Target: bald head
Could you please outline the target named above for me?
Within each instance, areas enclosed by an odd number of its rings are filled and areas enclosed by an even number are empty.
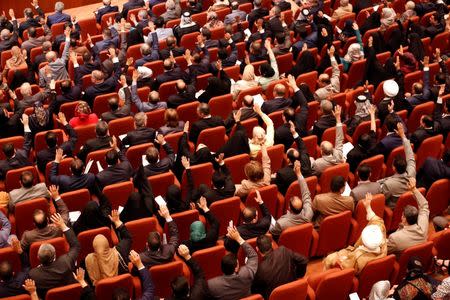
[[[319,75],[318,81],[317,82],[319,86],[319,87],[323,87],[328,85],[331,84],[330,76],[328,74],[324,73],[324,74]]]
[[[246,107],[253,107],[253,96],[249,95],[245,95],[243,101],[243,105]]]
[[[146,56],[150,54],[151,53],[151,49],[149,45],[146,43],[145,43],[141,46],[140,51],[142,55],[142,56]]]
[[[286,87],[282,84],[276,84],[274,88],[274,97],[277,98],[281,98],[285,96],[286,91]]]
[[[242,212],[243,220],[243,222],[248,224],[257,222],[257,210],[253,207],[245,207]]]
[[[151,91],[149,94],[149,102],[154,103],[156,103],[160,101],[160,99],[159,92],[155,91]]]
[[[172,63],[171,59],[168,58],[164,60],[163,65],[165,70],[167,71],[172,70],[173,66],[173,61]]]
[[[326,141],[323,141],[320,146],[321,150],[323,156],[327,156],[332,154],[333,150],[333,146],[330,142]]]
[[[10,35],[10,31],[7,29],[3,29],[0,33],[0,38],[1,40],[5,40],[9,39]]]
[[[94,70],[93,72],[92,70],[91,76],[92,82],[95,84],[103,82],[104,79],[103,74],[102,72],[98,70]]]
[[[326,115],[331,114],[333,109],[333,105],[331,101],[327,100],[322,100],[320,106],[321,104],[321,108],[322,112]]]
[[[180,92],[181,92],[185,90],[186,88],[186,83],[182,80],[180,79],[176,81],[176,87],[179,93]]]
[[[291,213],[295,214],[299,214],[302,210],[303,204],[302,200],[297,196],[293,196],[290,200],[290,209]]]
[[[20,88],[20,91],[23,96],[31,96],[32,94],[32,90],[31,85],[27,82],[25,83],[23,83]]]
[[[57,59],[57,55],[56,52],[52,51],[48,51],[50,52],[47,52],[45,56],[47,61],[49,62],[53,62]]]

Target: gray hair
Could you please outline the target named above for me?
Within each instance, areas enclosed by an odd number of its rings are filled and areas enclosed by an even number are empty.
[[[137,128],[141,128],[146,126],[147,122],[147,115],[143,112],[138,112],[134,117],[134,121]]]
[[[39,247],[38,254],[39,261],[44,265],[47,265],[54,261],[56,256],[56,251],[53,245],[46,243],[44,243]]]
[[[139,18],[142,19],[147,19],[148,15],[148,14],[146,10],[142,9],[143,10],[139,10],[138,15]]]
[[[322,100],[320,105],[323,112],[327,114],[331,113],[333,108],[333,105],[331,101],[327,100]]]
[[[55,11],[62,12],[64,9],[64,3],[59,1],[55,3]]]
[[[23,95],[30,95],[32,94],[32,90],[31,85],[27,82],[23,83],[20,87],[20,93]]]
[[[3,29],[2,31],[1,29],[0,35],[0,39],[3,40],[7,40],[9,38],[10,32],[8,29]]]
[[[174,1],[172,0],[167,0],[165,6],[167,10],[174,10],[176,5]]]

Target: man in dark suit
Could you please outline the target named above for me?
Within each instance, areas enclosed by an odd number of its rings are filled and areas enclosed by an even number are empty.
[[[22,149],[15,149],[13,143],[7,143],[3,145],[3,151],[7,159],[0,161],[0,179],[5,179],[8,171],[10,170],[32,165],[28,158],[31,147],[32,141],[32,136],[31,131],[28,124],[28,116],[24,114],[22,117],[22,121],[24,125],[24,133],[25,139],[24,144]]]
[[[0,109],[0,138],[5,138],[15,136],[19,136],[24,135],[23,126],[21,119],[23,113],[25,109],[24,105],[19,107],[19,101],[13,90],[12,92],[8,87],[6,91],[10,96],[10,97],[14,102],[14,107],[16,108],[13,115],[10,116],[8,110],[2,106]],[[2,95],[0,92],[0,100],[6,100],[6,96],[2,99]]]
[[[145,113],[139,112],[134,116],[134,120],[135,130],[128,132],[121,142],[126,147],[147,143],[153,142],[155,138],[155,130],[152,128],[146,127],[147,121],[147,117]]]
[[[170,36],[166,38],[166,42],[167,46],[165,49],[160,50],[160,59],[164,60],[168,58],[170,58],[172,52],[173,57],[176,57],[181,56],[185,54],[186,50],[184,47],[178,47],[176,38],[174,36]]]
[[[83,161],[85,161],[88,154],[94,151],[109,148],[112,140],[108,132],[108,124],[103,121],[99,121],[97,124],[95,129],[97,137],[90,139],[86,141],[85,145],[83,145],[78,154],[78,158],[79,158]]]
[[[196,97],[195,96],[196,90],[195,86],[186,84],[182,79],[178,79],[176,83],[177,94],[173,94],[168,97],[167,104],[168,108],[172,108],[175,109],[180,105],[195,101],[196,101]]]
[[[432,117],[427,115],[422,115],[420,121],[420,126],[412,134],[410,138],[411,143],[415,146],[414,147],[415,151],[418,152],[417,151],[424,140],[428,138],[436,135],[437,133],[434,128],[434,122]]]
[[[392,150],[398,147],[403,145],[401,137],[397,133],[397,124],[402,123],[400,118],[394,113],[390,113],[385,120],[385,124],[388,132],[384,138],[380,141],[378,143],[375,147],[373,151],[374,155],[379,154],[384,155],[386,161],[388,157]]]
[[[198,46],[196,51],[191,55],[191,51],[188,49],[186,50],[185,57],[188,67],[188,71],[191,79],[191,83],[195,81],[197,76],[206,74],[210,72],[209,70],[210,56],[207,47],[203,43]]]
[[[336,126],[336,120],[333,114],[333,104],[328,100],[325,100],[321,101],[320,106],[322,112],[322,116],[316,121],[313,127],[312,134],[316,135],[320,141],[323,133],[326,129],[331,128]]]
[[[253,25],[256,20],[264,17],[270,14],[267,8],[261,6],[262,4],[262,0],[254,0],[253,3],[253,10],[247,15],[247,19],[249,23],[249,28],[253,28]]]
[[[197,38],[203,42],[201,43],[205,45],[203,46],[208,49],[209,48],[215,48],[219,47],[219,41],[217,40],[212,40],[211,37],[211,32],[209,28],[205,27],[204,26],[201,30],[201,34],[199,38]]]
[[[253,118],[259,118],[259,116],[253,109],[254,102],[253,101],[253,96],[249,95],[245,95],[243,100],[242,103],[242,107],[238,110],[240,110],[240,122]],[[230,133],[233,127],[236,123],[235,120],[234,115],[238,111],[232,111],[228,117],[225,121],[225,126],[227,130],[227,134]]]
[[[270,100],[264,102],[261,108],[264,113],[268,115],[270,113],[282,110],[292,105],[292,99],[286,98],[285,99],[286,91],[286,87],[282,84],[276,84],[273,93],[274,99]],[[300,93],[300,90],[296,91]]]
[[[65,80],[61,82],[61,95],[57,95],[56,97],[56,101],[53,101],[50,103],[49,110],[55,112],[53,113],[58,113],[61,105],[64,103],[72,102],[76,101],[81,98],[81,87],[77,85],[72,85],[72,84],[71,80]]]
[[[310,158],[305,145],[302,139],[297,132],[296,132],[292,122],[291,123],[290,133],[293,137],[297,146],[297,149],[292,148],[288,148],[286,154],[289,161],[289,164],[281,169],[276,173],[275,181],[274,182],[277,186],[279,191],[284,195],[289,187],[291,183],[297,180],[297,176],[294,171],[294,165],[296,161],[300,161],[301,165],[301,172],[305,178],[312,175],[311,163]]]
[[[67,14],[63,13],[64,7],[64,3],[59,1],[55,3],[55,13],[47,16],[47,25],[50,29],[53,24],[55,24],[69,22],[71,22],[71,16]]]
[[[129,116],[131,112],[131,94],[129,93],[125,93],[126,97],[125,98],[125,103],[124,105],[120,107],[119,104],[119,100],[117,97],[113,97],[108,100],[108,104],[110,108],[110,111],[102,113],[101,118],[103,121],[108,122],[121,118]]]
[[[102,34],[103,39],[95,43],[95,46],[92,42],[88,36],[87,42],[90,46],[92,50],[92,51],[96,57],[100,54],[101,51],[107,50],[110,48],[118,48],[119,44],[119,35],[118,31],[114,28],[115,27],[111,25],[108,27],[103,29]]]
[[[4,51],[9,50],[14,46],[18,45],[18,25],[13,10],[10,10],[9,13],[11,17],[12,21],[12,28],[5,28],[1,30],[0,31],[1,35],[0,36],[0,51]]]
[[[119,11],[118,6],[112,6],[111,4],[111,0],[103,0],[103,6],[98,9],[98,10],[94,12],[96,16],[96,20],[98,24],[101,24],[101,20],[103,15],[113,12],[117,12]]]
[[[267,36],[271,37],[273,41],[275,37],[278,33],[284,33],[285,30],[283,24],[281,20],[281,9],[279,6],[275,5],[270,9],[269,14],[269,21],[265,23],[265,29],[267,32]]]
[[[272,249],[272,238],[266,235],[260,235],[257,239],[257,250],[263,257],[261,262],[259,263],[257,272],[256,272],[252,287],[252,293],[256,294],[260,294],[266,299],[268,299],[272,291],[279,286],[293,281],[304,276],[306,271],[308,260],[307,258],[283,246],[281,246],[276,249]]]
[[[192,124],[189,135],[189,140],[196,144],[199,135],[202,130],[219,126],[225,126],[224,122],[222,118],[218,116],[211,116],[210,111],[210,106],[206,103],[200,103],[197,109],[197,113],[200,119]]]
[[[228,55],[227,46],[219,48],[217,58],[221,61],[221,65],[223,68],[232,66],[236,65],[236,61],[238,60],[238,51],[235,42],[230,42],[229,45],[231,49],[231,53],[229,54]],[[210,69],[212,73],[217,72],[218,72],[217,63],[218,62],[214,62],[210,63]]]
[[[27,294],[23,287],[24,281],[28,278],[28,274],[30,269],[30,265],[27,253],[21,248],[20,243],[17,238],[11,238],[11,244],[12,248],[19,256],[21,264],[21,271],[17,273],[14,273],[13,266],[10,261],[6,260],[0,262],[0,297],[2,298],[11,297],[22,294]]]
[[[67,227],[60,215],[56,214],[51,217],[52,222],[63,232],[69,245],[69,249],[68,253],[56,258],[55,248],[49,244],[42,244],[39,249],[38,256],[41,264],[30,271],[30,278],[34,280],[38,289],[37,291],[40,298],[44,298],[48,290],[56,287],[65,286],[71,284],[76,283],[72,273],[76,266],[76,262],[80,249],[80,245],[75,234],[71,228]]]
[[[113,76],[109,77],[110,78],[105,79],[105,74],[99,70],[95,70],[91,72],[92,78],[91,78],[93,85],[88,87],[83,95],[83,99],[92,107],[96,96],[97,96],[109,93],[114,92],[121,74],[121,70],[118,58],[116,56],[115,49],[111,48],[109,50],[110,56],[114,65],[114,72]],[[75,68],[76,73],[78,68]]]
[[[71,162],[70,169],[72,173],[72,176],[64,175],[58,175],[59,171],[59,165],[63,158],[63,153],[62,149],[56,149],[55,159],[50,170],[50,174],[49,179],[51,183],[59,187],[61,193],[72,191],[84,188],[86,188],[92,191],[96,192],[97,188],[95,180],[95,175],[91,173],[84,174],[85,168],[84,162],[77,158],[76,158]]]
[[[84,52],[82,56],[83,60],[83,65],[79,65],[77,61],[77,57],[76,53],[72,52],[70,54],[70,59],[72,62],[74,66],[75,72],[75,79],[74,81],[76,85],[81,86],[83,82],[82,83],[82,78],[83,76],[91,74],[94,70],[99,70],[101,67],[101,62],[99,58],[99,57],[94,61],[92,54],[89,52]]]
[[[21,22],[20,26],[19,27],[19,35],[22,39],[23,37],[23,32],[29,28],[30,27],[42,27],[42,25],[40,22],[41,18],[45,18],[45,15],[43,11],[39,6],[38,0],[33,0],[31,3],[38,13],[38,17],[34,17],[34,14],[32,9],[27,7],[24,11],[25,19],[25,21]]]
[[[269,229],[271,221],[271,214],[265,205],[258,190],[256,190],[256,196],[255,201],[257,202],[262,213],[261,217],[258,216],[258,210],[254,207],[245,207],[242,211],[242,224],[236,227],[239,233],[245,240],[253,238],[266,233]]]
[[[419,171],[417,177],[418,182],[418,186],[428,188],[436,181],[440,179],[450,178],[450,149],[447,149],[443,156],[442,160],[429,157],[427,158]]]
[[[154,146],[150,146],[146,151],[146,158],[148,165],[144,167],[145,176],[151,176],[163,173],[169,171],[173,167],[175,160],[175,155],[174,151],[170,145],[165,140],[163,135],[159,134],[156,139],[155,142],[162,146],[166,154],[164,158],[160,159],[159,150]]]
[[[160,59],[159,52],[159,44],[157,34],[155,30],[155,26],[151,23],[148,24],[150,24],[152,40],[151,46],[147,43],[142,44],[140,51],[142,56],[143,57],[135,61],[135,67],[143,66],[145,63],[155,61]]]
[[[143,7],[144,5],[144,1],[142,0],[128,0],[127,2],[123,4],[123,8],[121,14],[121,18],[127,19],[128,11],[136,8]]]
[[[158,90],[161,84],[167,82],[176,80],[181,79],[187,83],[189,83],[190,79],[189,75],[178,66],[173,58],[167,58],[169,59],[165,59],[163,63],[164,67],[164,73],[157,76],[155,81],[154,81],[152,86],[152,90]]]
[[[73,151],[77,140],[77,135],[75,131],[68,123],[64,114],[59,112],[57,121],[65,128],[67,132],[69,137],[69,141],[63,142],[59,147],[57,144],[57,137],[55,133],[51,131],[48,131],[45,136],[46,143],[48,148],[39,151],[36,156],[37,158],[37,165],[40,172],[44,174],[46,167],[47,163],[55,159],[56,149],[59,148],[63,150],[65,155],[72,156]]]
[[[115,137],[113,137],[111,147],[114,148],[110,150],[106,153],[106,157],[105,159],[108,167],[96,175],[96,179],[99,185],[100,189],[102,189],[106,186],[116,183],[128,181],[133,175],[133,169],[129,161],[123,151],[120,151],[117,145],[117,141]]]

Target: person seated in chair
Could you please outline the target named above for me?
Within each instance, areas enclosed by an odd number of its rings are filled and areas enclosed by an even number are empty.
[[[45,183],[40,183],[34,184],[35,179],[33,173],[30,171],[23,171],[20,177],[20,183],[21,187],[16,189],[11,190],[9,193],[10,200],[8,204],[9,211],[14,211],[15,205],[20,202],[40,198],[47,198],[49,197]]]
[[[134,126],[135,130],[128,132],[121,142],[123,146],[128,147],[153,142],[155,138],[155,129],[147,127],[147,116],[144,112],[140,112],[134,115]]]
[[[163,135],[158,134],[155,141],[157,143],[163,148],[166,154],[165,158],[164,156],[161,160],[159,150],[153,145],[146,149],[145,158],[149,164],[144,167],[145,176],[151,176],[156,175],[167,172],[172,169],[175,162],[175,154],[173,149],[170,144],[166,142]]]

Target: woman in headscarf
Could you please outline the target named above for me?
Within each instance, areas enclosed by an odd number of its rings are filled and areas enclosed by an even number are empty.
[[[30,117],[30,128],[33,134],[35,134],[39,132],[45,131],[53,129],[53,123],[52,112],[45,108],[42,103],[38,102],[36,102],[34,107],[34,111],[32,115]]]
[[[247,64],[244,69],[243,76],[242,74],[242,79],[234,83],[231,87],[231,93],[234,99],[236,99],[239,93],[243,90],[254,87],[258,86],[258,82],[255,80],[256,78],[254,70],[254,66],[251,64]]]
[[[121,211],[120,217],[121,221],[125,223],[131,221],[140,219],[150,217],[154,214],[153,207],[154,197],[151,185],[145,175],[144,168],[141,164],[133,180],[134,186],[139,192],[133,192],[130,194],[122,212]]]
[[[310,51],[306,50],[301,52],[301,55],[299,59],[296,63],[294,67],[288,72],[290,74],[296,78],[300,75],[306,73],[310,72],[315,70],[316,66],[315,58],[314,57]]]
[[[186,34],[198,31],[200,30],[200,26],[195,22],[192,20],[191,15],[188,11],[185,11],[181,16],[180,24],[174,27],[173,30],[175,38],[176,37],[178,44],[181,40],[181,37]]]
[[[342,65],[343,63],[343,71],[346,72],[348,71],[351,65],[351,64],[364,58],[364,53],[363,48],[364,48],[358,26],[356,22],[354,22],[352,26],[355,32],[357,43],[354,43],[350,45],[347,51],[347,53],[341,60]]]
[[[126,227],[120,219],[119,214],[117,210],[113,210],[111,214],[110,218],[114,225],[120,242],[114,247],[110,248],[108,239],[103,234],[98,234],[93,241],[93,246],[94,252],[87,255],[85,259],[86,268],[90,279],[94,286],[100,280],[113,277],[121,274],[128,273],[128,256],[131,250],[132,238]]]
[[[220,28],[224,26],[224,23],[220,20],[219,20],[216,12],[212,11],[207,13],[207,22],[204,27],[205,27],[211,30],[211,29]]]
[[[372,195],[368,193],[363,201],[363,203],[366,209],[368,223],[362,232],[360,237],[354,246],[349,246],[346,248],[328,255],[324,260],[324,265],[325,269],[330,269],[336,267],[343,269],[354,268],[357,275],[361,272],[368,262],[385,257],[387,254],[386,231],[383,219],[377,216],[372,210],[371,205]]]
[[[394,24],[396,19],[396,13],[394,9],[387,7],[386,7],[382,9],[381,13],[380,24],[381,22],[380,30],[385,31],[383,30],[387,30],[390,26]]]
[[[29,69],[26,61],[27,59],[27,54],[26,50],[22,50],[17,46],[11,47],[11,53],[12,57],[6,60],[5,66],[2,73],[2,78],[7,78],[10,70],[14,70],[14,76],[10,85],[8,86],[13,90],[18,87],[23,83],[28,82],[31,84],[35,82],[33,74]]]
[[[389,294],[391,286],[389,281],[387,280],[382,280],[384,281],[379,281],[374,284],[369,295],[369,300],[393,300],[393,298],[389,297]]]
[[[393,296],[394,299],[399,300],[408,299],[413,300],[430,299],[433,292],[433,286],[431,278],[424,272],[422,263],[419,257],[411,257],[407,265],[407,270],[406,275],[399,284],[395,290]]]
[[[108,216],[111,214],[111,204],[106,196],[100,192],[96,192],[99,202],[93,201],[89,201],[84,208],[76,222],[73,225],[74,232],[77,234],[84,231],[92,229],[96,229],[102,227],[111,227],[111,221]]]
[[[74,128],[81,126],[93,124],[95,124],[98,122],[98,118],[96,114],[91,112],[91,109],[88,103],[83,101],[79,101],[78,104],[75,109],[75,118],[74,116],[71,120],[70,118],[69,124]]]
[[[207,205],[207,200],[203,197],[201,197],[197,204],[200,212],[204,215],[209,225],[208,231],[206,231],[205,226],[201,221],[197,221],[193,222],[190,226],[190,235],[189,240],[181,242],[185,245],[189,248],[191,254],[196,251],[215,246],[218,239],[219,233],[219,228],[220,224],[216,217],[211,213]]]
[[[207,86],[204,91],[198,98],[199,102],[208,103],[210,99],[216,96],[219,96],[230,93],[231,85],[231,81],[227,74],[223,69],[220,61],[216,62],[218,72],[215,69],[212,71],[213,77],[209,77],[207,81],[208,82]]]

